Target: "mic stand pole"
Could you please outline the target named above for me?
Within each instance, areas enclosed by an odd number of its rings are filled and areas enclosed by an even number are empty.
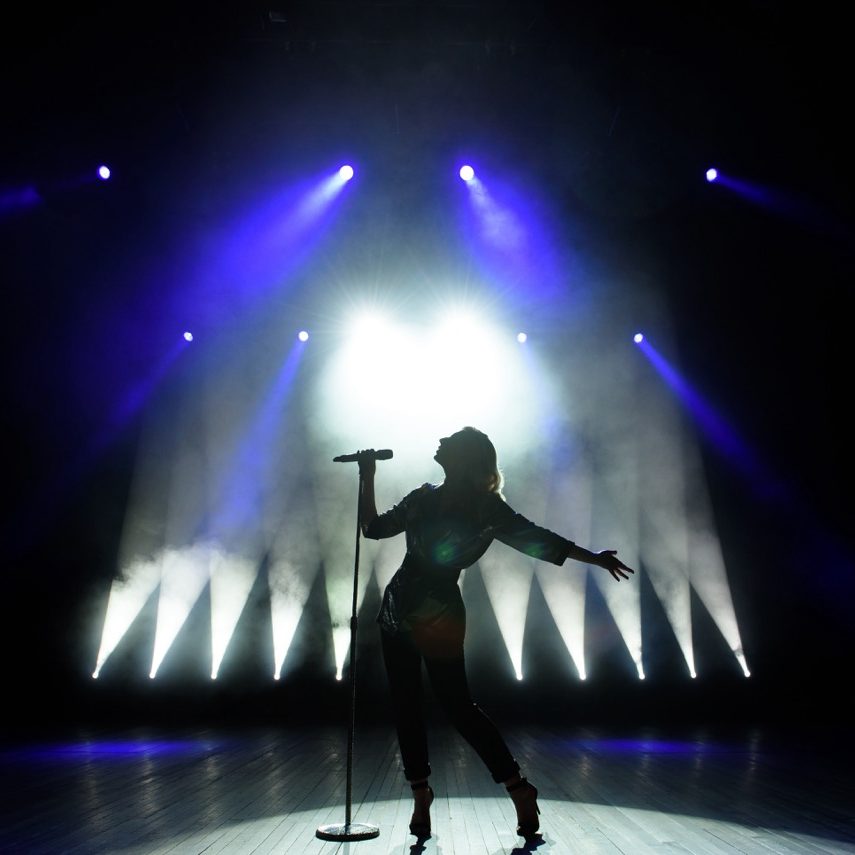
[[[363,477],[360,470],[358,492],[353,594],[350,627],[350,711],[348,733],[347,756],[345,823],[320,826],[316,831],[316,837],[323,840],[346,841],[356,841],[372,839],[379,836],[379,828],[373,824],[351,823],[352,781],[353,753],[355,726],[356,672],[357,611],[358,579],[359,557],[361,528],[360,523],[361,501],[363,489]]]

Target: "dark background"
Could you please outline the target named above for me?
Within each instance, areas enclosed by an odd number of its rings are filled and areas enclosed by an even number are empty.
[[[753,485],[711,446],[704,446],[704,461],[752,678],[744,680],[700,607],[695,632],[709,639],[697,682],[684,678],[674,640],[652,620],[644,646],[658,645],[661,668],[642,685],[607,655],[597,679],[580,686],[550,645],[526,640],[526,688],[490,670],[491,617],[473,606],[470,655],[478,695],[508,714],[583,719],[844,721],[851,714],[852,482],[849,311],[853,269],[849,45],[841,19],[771,2],[697,4],[391,3],[283,2],[272,7],[254,4],[65,8],[52,14],[17,10],[5,25],[0,228],[3,264],[2,518],[5,694],[19,721],[313,716],[343,708],[346,686],[330,684],[320,589],[315,590],[295,644],[316,652],[272,690],[250,655],[214,687],[179,661],[152,685],[130,643],[116,653],[127,658],[127,675],[92,683],[98,616],[113,575],[138,436],[138,413],[117,421],[115,411],[175,331],[161,313],[180,279],[175,262],[192,227],[266,178],[348,156],[385,177],[384,193],[398,193],[403,209],[425,189],[426,177],[465,151],[483,150],[550,185],[554,207],[583,228],[587,252],[631,281],[634,271],[653,271],[673,321],[682,371],[734,427],[784,488],[772,494]],[[374,713],[384,697],[373,632],[364,633],[364,710]],[[702,181],[710,163],[767,191],[765,205]],[[115,166],[116,178],[106,186],[89,179],[102,160]],[[253,647],[253,606],[240,622],[246,651]],[[468,601],[485,599],[475,572],[466,579]],[[655,611],[656,599],[642,575],[642,606]],[[536,588],[529,617],[549,615]],[[369,620],[379,592],[369,588],[363,612]],[[34,188],[41,201],[27,205],[24,188]],[[203,602],[190,618],[202,627]]]

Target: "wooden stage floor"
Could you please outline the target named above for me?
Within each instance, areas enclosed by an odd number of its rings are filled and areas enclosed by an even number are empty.
[[[629,855],[735,855],[855,853],[855,789],[849,744],[831,734],[786,733],[747,728],[720,734],[711,730],[665,729],[502,728],[525,771],[540,790],[542,838],[528,845],[516,836],[513,806],[502,789],[494,785],[472,750],[442,726],[432,729],[433,836],[419,845],[408,831],[410,801],[390,728],[359,728],[354,758],[353,821],[377,824],[381,834],[374,840],[348,843],[319,841],[314,834],[319,825],[345,822],[346,731],[334,727],[261,727],[213,729],[169,728],[117,732],[81,731],[63,738],[18,738],[0,750],[3,798],[0,814],[0,853],[220,853],[415,854],[468,855],[522,853]]]

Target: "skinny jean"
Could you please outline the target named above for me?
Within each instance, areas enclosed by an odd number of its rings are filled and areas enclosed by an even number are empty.
[[[421,665],[424,661],[432,688],[441,706],[452,724],[477,753],[497,783],[508,780],[519,771],[519,767],[495,725],[472,700],[466,675],[463,648],[464,626],[440,622],[393,634],[381,628],[382,648],[394,709],[397,733],[405,776],[410,782],[427,778],[431,774],[423,704]]]

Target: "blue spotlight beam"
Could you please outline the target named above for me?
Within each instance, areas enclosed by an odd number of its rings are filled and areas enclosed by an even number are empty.
[[[257,509],[258,495],[265,481],[263,471],[272,456],[286,402],[293,386],[306,344],[299,339],[292,346],[268,394],[235,454],[218,492],[223,499],[211,519],[211,534],[228,542],[232,539],[232,535],[252,525]]]
[[[533,297],[546,302],[566,288],[570,259],[564,258],[559,261],[556,247],[550,239],[548,224],[542,215],[543,205],[536,199],[530,186],[521,191],[508,181],[475,174],[471,167],[459,170],[465,188],[466,201],[461,210],[462,232],[468,239],[469,248],[489,278],[508,289],[519,291],[529,304]]]
[[[817,232],[851,243],[852,239],[852,231],[850,226],[834,218],[830,214],[811,202],[797,198],[780,190],[763,185],[710,168],[707,172],[707,180],[730,190],[746,201]],[[712,171],[716,174],[712,178],[708,177]]]
[[[187,292],[178,296],[177,313],[186,314],[190,308],[198,314],[204,305],[205,320],[215,325],[231,315],[236,308],[249,308],[272,288],[282,291],[289,278],[308,258],[329,229],[340,208],[335,202],[340,201],[345,187],[354,182],[337,169],[330,174],[283,188],[257,201],[246,210],[207,235],[203,252],[204,264],[186,274],[192,283]],[[212,292],[218,295],[216,300],[211,299]]]
[[[822,565],[836,570],[812,578],[813,589],[822,586],[826,607],[844,612],[850,599],[840,595],[841,585],[851,591],[851,581],[855,576],[851,552],[836,533],[822,520],[818,518],[815,509],[763,465],[751,449],[738,435],[665,359],[646,339],[639,346],[665,381],[686,403],[702,430],[715,446],[746,480],[760,498],[781,503],[792,518],[792,526],[805,530],[805,536],[800,538],[798,548],[803,551],[805,566],[815,562],[817,554],[823,556]],[[749,670],[740,660],[744,670]]]
[[[31,500],[25,503],[0,531],[3,541],[13,555],[26,550],[35,538],[40,536],[68,497],[101,457],[140,413],[164,380],[187,345],[183,340],[179,340],[165,353],[148,374],[127,391],[114,407],[100,429],[72,460],[56,476],[36,490]]]
[[[41,196],[35,187],[29,186],[10,189],[0,189],[0,218],[12,215],[20,211],[28,209],[38,204],[41,200]]]
[[[671,389],[675,392],[691,414],[703,434],[717,451],[748,481],[752,488],[766,498],[782,498],[785,494],[785,487],[762,463],[756,453],[712,406],[653,346],[645,337],[638,345],[655,369]]]

